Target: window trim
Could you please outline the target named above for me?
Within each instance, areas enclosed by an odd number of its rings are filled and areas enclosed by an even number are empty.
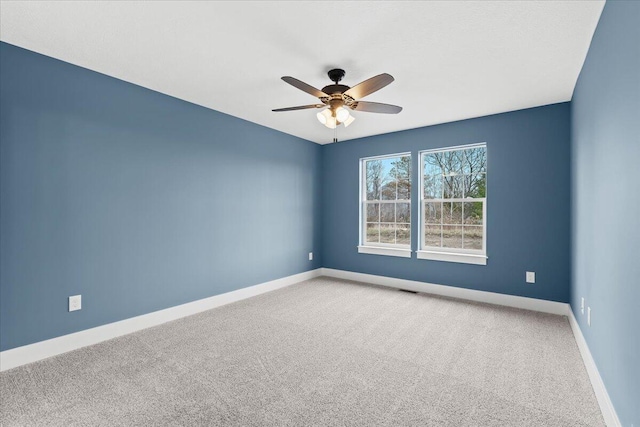
[[[486,265],[488,260],[486,243],[487,237],[487,200],[486,193],[484,198],[475,198],[470,200],[483,201],[483,216],[482,220],[483,238],[483,250],[456,248],[440,248],[425,245],[424,237],[425,221],[425,211],[424,206],[427,201],[432,200],[442,202],[444,199],[424,199],[424,156],[427,154],[458,151],[483,147],[487,156],[487,163],[488,163],[487,143],[485,142],[455,146],[418,151],[419,184],[418,203],[420,222],[418,226],[418,248],[415,252],[418,259],[464,263],[480,265]],[[463,198],[455,199],[446,199],[449,202],[464,202],[468,200]],[[485,171],[485,180],[488,175],[488,171]]]
[[[363,208],[366,202],[366,169],[365,165],[366,161],[409,156],[413,164],[413,157],[411,152],[405,152],[374,156],[360,158],[359,161],[359,221],[359,236],[358,253],[380,255],[410,258],[412,256],[411,241],[411,232],[410,235],[410,241],[408,245],[391,243],[378,243],[372,244],[365,241],[366,234],[365,230],[366,222],[363,217],[364,213]],[[408,199],[392,200],[385,201],[380,199],[380,202],[409,203],[410,207],[409,214],[409,221],[410,229],[413,229],[413,222],[411,204],[412,206],[412,194],[410,193]]]
[[[412,254],[412,249],[406,249],[391,247],[368,246],[358,245],[358,253],[379,255],[392,256],[398,257],[411,258]]]

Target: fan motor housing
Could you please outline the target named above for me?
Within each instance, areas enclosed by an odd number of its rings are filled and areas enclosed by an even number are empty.
[[[337,84],[332,84],[334,85],[329,85],[322,88],[322,92],[323,92],[330,95],[337,94],[341,94],[347,91],[350,87],[345,85]]]

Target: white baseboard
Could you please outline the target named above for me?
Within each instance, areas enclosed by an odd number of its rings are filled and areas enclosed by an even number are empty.
[[[538,299],[468,289],[403,279],[326,268],[322,268],[321,275],[326,276],[374,284],[384,286],[456,298],[499,305],[541,312],[567,316],[570,310],[569,304]]]
[[[620,427],[621,424],[598,370],[579,325],[571,309],[570,308],[568,316],[571,327],[580,352],[591,382],[593,388],[605,422],[608,427]]]
[[[621,425],[598,370],[576,319],[568,304],[536,299],[454,287],[382,276],[324,268],[309,271],[169,308],[51,339],[0,352],[0,372],[97,343],[201,312],[268,292],[320,276],[325,276],[438,295],[567,316],[607,426],[617,427]]]
[[[321,269],[316,269],[256,285],[165,309],[62,336],[0,352],[0,372],[97,343],[194,314],[271,291],[298,283],[321,275]]]

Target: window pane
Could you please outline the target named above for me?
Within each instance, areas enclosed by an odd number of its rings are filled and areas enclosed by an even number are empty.
[[[448,248],[462,248],[462,226],[443,226],[443,241],[442,246]]]
[[[382,178],[381,195],[381,199],[386,200],[396,200],[396,194],[397,186],[396,171],[394,165],[398,158],[387,158],[381,160],[382,164]]]
[[[470,249],[483,250],[483,233],[482,226],[464,226],[464,249]]]
[[[383,170],[382,169],[382,162],[379,160],[370,160],[365,162],[366,166],[366,195],[367,200],[380,200],[380,192],[382,185]]]
[[[394,160],[392,163],[391,175],[394,176],[397,182],[398,199],[410,199],[411,185],[411,156],[404,156]]]
[[[387,182],[383,185],[381,190],[382,200],[396,200],[396,192],[397,186],[395,180],[394,181],[388,182]]]
[[[396,203],[396,222],[401,223],[409,223],[410,221],[410,204],[408,203]]]
[[[404,244],[409,245],[410,243],[410,224],[406,223],[402,224],[397,224],[396,229],[396,236],[397,240],[396,243],[399,244]]]
[[[425,246],[436,247],[441,247],[441,225],[426,225],[425,228]]]
[[[486,194],[486,146],[464,150],[463,172],[466,176],[465,183],[465,197],[483,198]]]
[[[395,203],[381,203],[380,210],[381,210],[381,214],[380,221],[383,222],[395,222]]]
[[[443,184],[443,178],[441,174],[437,175],[428,175],[424,176],[424,182],[423,186],[424,190],[424,198],[429,199],[438,198],[442,198]]]
[[[379,225],[376,223],[368,223],[367,226],[366,231],[367,229],[366,236],[366,242],[371,242],[378,243],[379,241]]]
[[[444,202],[443,205],[442,210],[443,224],[451,224],[455,225],[458,224],[462,224],[462,202]]]
[[[476,175],[480,173],[486,173],[486,147],[478,147],[464,150],[464,155],[462,165],[462,173],[467,174]]]
[[[395,225],[393,224],[381,224],[380,227],[380,242],[383,243],[395,243]]]
[[[430,203],[428,202],[424,204],[424,208],[425,222],[432,224],[440,224],[442,217],[442,202],[434,202]]]
[[[478,198],[482,198],[486,197],[486,173],[478,173],[480,174],[466,175],[464,177],[464,185],[465,197]]]
[[[449,175],[444,177],[443,198],[462,198],[464,189],[464,175]]]
[[[463,167],[462,169],[464,155],[462,150],[455,150],[441,153],[435,153],[436,156],[440,155],[443,166],[443,170],[445,175],[456,174],[462,173]]]
[[[398,180],[397,185],[398,194],[397,198],[400,200],[410,200],[411,196],[411,186],[410,181],[404,180]]]
[[[424,175],[439,176],[443,175],[443,169],[441,166],[442,153],[434,153],[432,154],[427,154],[423,155],[423,171]]]
[[[464,205],[464,224],[479,225],[483,225],[483,202],[465,202]]]
[[[379,214],[380,204],[378,203],[368,203],[366,204],[367,214],[367,222],[378,222],[379,220]]]

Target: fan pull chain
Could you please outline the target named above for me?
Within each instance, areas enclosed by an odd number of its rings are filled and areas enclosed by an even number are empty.
[[[338,142],[337,135],[337,124],[335,128],[334,126],[334,135],[333,142],[336,143]]]

